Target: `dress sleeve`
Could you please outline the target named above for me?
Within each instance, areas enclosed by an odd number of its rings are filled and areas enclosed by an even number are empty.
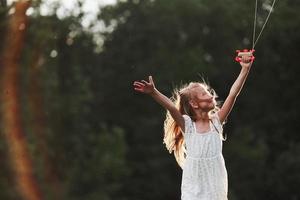
[[[190,116],[186,115],[183,115],[185,127],[185,131],[183,133],[184,136],[186,136],[192,132],[193,128],[192,120],[191,120]]]

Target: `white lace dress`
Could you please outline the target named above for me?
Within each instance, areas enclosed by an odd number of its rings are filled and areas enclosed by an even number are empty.
[[[227,200],[228,183],[227,172],[224,159],[222,153],[222,133],[223,129],[218,117],[217,114],[214,114],[210,123],[210,131],[203,133],[197,133],[195,124],[188,115],[183,115],[185,122],[185,133],[183,133],[187,151],[187,156],[183,166],[181,190],[181,200]]]

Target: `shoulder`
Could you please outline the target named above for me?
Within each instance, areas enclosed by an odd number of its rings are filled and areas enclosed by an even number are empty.
[[[185,115],[182,115],[185,120],[191,120],[191,117],[189,115],[183,114]]]
[[[213,121],[221,127],[224,125],[224,121],[223,124],[220,120],[218,112],[216,112],[212,114],[211,117]]]
[[[187,115],[186,116],[185,114],[181,116],[184,118],[185,123],[193,123],[193,120],[191,116]]]
[[[182,115],[182,116],[184,119],[185,126],[186,126],[192,123],[192,120],[190,116],[188,115]]]
[[[185,129],[185,133],[188,133],[192,131],[192,125],[193,127],[192,123],[192,120],[190,116],[188,115],[182,115],[184,119]]]

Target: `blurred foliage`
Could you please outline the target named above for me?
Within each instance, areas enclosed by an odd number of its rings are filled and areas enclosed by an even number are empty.
[[[40,15],[40,3],[33,4],[33,14],[29,15],[30,23],[26,38],[21,64],[22,79],[20,83],[22,90],[22,108],[23,122],[36,173],[46,199],[54,199],[47,180],[44,159],[39,144],[42,140],[47,149],[50,162],[60,183],[62,199],[140,200],[157,199],[180,199],[181,171],[172,156],[168,154],[162,142],[165,111],[145,95],[136,94],[132,89],[132,81],[153,75],[158,89],[169,96],[174,88],[183,83],[200,80],[203,76],[219,94],[220,100],[224,100],[234,80],[239,72],[239,65],[233,61],[235,49],[250,48],[254,10],[254,3],[249,0],[234,1],[184,0],[127,0],[102,8],[94,25],[101,21],[105,25],[100,32],[93,32],[91,27],[87,28],[82,26],[83,12],[77,15],[60,18],[54,13],[47,16]],[[288,0],[278,2],[267,26],[256,48],[256,60],[247,82],[225,127],[228,139],[224,144],[224,155],[229,175],[229,200],[272,199],[300,199],[299,187],[300,149],[299,122],[299,102],[297,98],[300,91],[300,86],[297,82],[297,76],[300,72],[297,61],[300,30],[299,2]],[[3,164],[0,174],[0,199],[16,199],[11,172],[6,152],[6,142],[0,140],[0,160]],[[33,110],[35,106],[31,105],[32,95],[38,95],[43,100],[37,108],[43,115],[43,134],[39,139],[34,132],[37,125],[36,114]],[[0,37],[4,37],[9,8],[2,7],[0,11]],[[33,73],[40,92],[30,90],[33,78]],[[259,14],[262,19],[267,12],[262,9]],[[260,8],[268,0],[259,3]],[[0,49],[5,49],[1,42]]]

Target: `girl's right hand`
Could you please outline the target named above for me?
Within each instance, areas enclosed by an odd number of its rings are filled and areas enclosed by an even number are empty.
[[[251,57],[247,56],[243,56],[241,61],[240,64],[243,68],[250,69],[253,62],[251,59]]]
[[[152,94],[155,90],[155,86],[153,81],[152,76],[149,76],[149,82],[148,82],[144,80],[139,81],[135,81],[133,84],[134,86],[134,90],[140,92],[147,94]]]

